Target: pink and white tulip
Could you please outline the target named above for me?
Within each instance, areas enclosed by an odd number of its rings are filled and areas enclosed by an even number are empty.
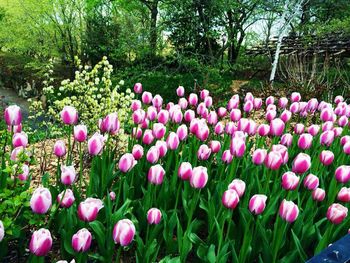
[[[160,223],[162,216],[162,214],[160,210],[156,208],[152,208],[148,210],[147,214],[147,218],[148,224],[154,224],[156,225]]]
[[[49,230],[42,228],[38,230],[33,232],[30,242],[29,247],[30,252],[35,255],[39,257],[47,255],[47,254],[51,249],[53,241]]]
[[[49,189],[42,187],[38,187],[34,192],[31,197],[30,202],[30,206],[33,212],[37,214],[45,214],[50,208],[52,204],[52,197],[50,192]]]
[[[299,214],[299,210],[297,205],[293,202],[292,201],[288,201],[285,199],[284,199],[281,204],[279,210],[279,214],[283,220],[284,220],[290,223],[294,222],[297,218]]]
[[[81,229],[76,233],[72,236],[72,248],[77,252],[84,252],[88,251],[91,245],[92,237],[91,233],[86,228],[82,228],[84,229]]]
[[[257,194],[253,196],[252,197],[249,202],[249,208],[250,212],[256,215],[262,214],[266,207],[267,195]]]
[[[100,199],[94,198],[90,198],[90,197],[86,199],[87,200],[81,202],[78,207],[78,215],[79,219],[86,222],[90,222],[94,221],[97,217],[100,210],[104,207],[103,203]]]
[[[127,246],[133,241],[136,231],[135,227],[131,220],[127,219],[123,219],[118,221],[115,225],[113,229],[113,239],[116,244],[119,244],[124,247]]]

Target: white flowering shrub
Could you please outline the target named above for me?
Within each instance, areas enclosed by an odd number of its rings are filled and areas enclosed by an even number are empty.
[[[60,86],[56,87],[52,84],[53,80],[48,74],[44,83],[43,94],[40,100],[31,101],[31,110],[33,119],[41,119],[41,124],[48,125],[56,120],[59,120],[59,115],[64,106],[69,105],[75,107],[79,113],[79,122],[83,123],[93,130],[97,127],[98,119],[102,118],[109,113],[113,112],[117,112],[121,123],[127,122],[131,101],[134,97],[134,95],[129,88],[124,92],[119,92],[120,87],[125,84],[122,79],[118,84],[113,84],[111,80],[111,76],[113,72],[113,67],[109,62],[106,56],[101,61],[93,67],[82,65],[80,60],[76,58],[77,71],[73,80],[66,79],[62,81]],[[48,71],[52,72],[52,68],[48,67]]]

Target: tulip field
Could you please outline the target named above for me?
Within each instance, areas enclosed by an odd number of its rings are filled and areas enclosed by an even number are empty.
[[[248,93],[244,96],[234,95],[227,101],[215,101],[207,90],[189,93],[181,86],[176,89],[178,101],[168,102],[160,96],[143,90],[141,82],[134,85],[135,96],[129,111],[130,124],[120,122],[117,113],[112,112],[100,118],[95,130],[89,130],[79,119],[79,112],[70,105],[63,106],[57,125],[64,127],[66,136],[56,139],[52,151],[56,168],[40,178],[40,185],[31,185],[31,178],[36,177],[30,169],[38,161],[31,150],[31,138],[27,135],[20,108],[13,104],[4,110],[4,120],[8,126],[1,132],[0,202],[5,203],[7,194],[15,193],[14,202],[19,202],[18,207],[13,214],[6,211],[6,206],[0,206],[0,261],[10,262],[11,250],[17,250],[18,257],[30,262],[267,262],[304,262],[349,232],[350,222],[348,211],[350,200],[350,106],[342,96],[335,97],[334,101],[320,101],[315,98],[305,100],[297,91],[280,98],[271,96],[263,99]],[[117,147],[116,140],[121,129],[128,135],[128,142],[122,150]],[[28,199],[24,199],[24,191],[29,193]]]

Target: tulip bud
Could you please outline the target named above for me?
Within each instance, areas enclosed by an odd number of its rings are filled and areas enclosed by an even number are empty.
[[[142,158],[144,153],[143,147],[141,145],[137,144],[136,143],[133,147],[132,152],[132,154],[135,160],[138,160]]]
[[[12,140],[12,144],[14,148],[19,147],[21,146],[25,148],[27,146],[28,142],[28,137],[26,133],[22,132],[18,133],[15,133],[13,136]]]
[[[140,139],[142,135],[142,129],[139,127],[133,127],[132,132],[132,137],[138,139]]]
[[[200,96],[201,100],[203,100],[207,97],[209,96],[209,91],[205,89],[204,89],[200,91]]]
[[[157,162],[159,158],[159,152],[157,147],[156,146],[152,146],[148,151],[146,157],[147,161],[153,164]]]
[[[333,121],[333,117],[334,113],[332,108],[326,108],[322,109],[322,110],[320,114],[320,119],[324,122],[329,121]]]
[[[222,122],[219,122],[215,125],[214,130],[215,134],[217,135],[221,135],[224,131],[225,126],[224,125]]]
[[[195,188],[199,189],[204,188],[208,180],[208,177],[207,168],[202,166],[197,166],[199,167],[194,167],[192,170],[192,175],[190,178],[190,183],[193,188]]]
[[[264,149],[257,149],[253,152],[252,157],[252,161],[255,165],[259,165],[263,164],[267,155],[267,151]]]
[[[275,99],[274,98],[273,96],[268,96],[270,97],[267,97],[265,102],[266,104],[267,105],[274,104]]]
[[[104,207],[103,203],[100,199],[92,198],[87,198],[87,199],[79,204],[78,209],[78,216],[80,220],[87,222],[91,222],[95,220],[97,218],[99,210],[100,210]]]
[[[5,235],[5,231],[4,226],[2,221],[0,219],[0,243],[2,241]]]
[[[39,214],[44,214],[48,211],[51,206],[52,202],[52,199],[50,191],[46,188],[42,187],[38,187],[34,192],[30,200],[30,205],[33,212]]]
[[[337,196],[337,199],[342,202],[348,202],[346,203],[350,202],[350,188],[344,187],[342,187]]]
[[[163,138],[166,132],[166,126],[165,128],[164,124],[160,123],[154,123],[153,126],[153,131],[152,129],[153,134],[156,139],[160,139]]]
[[[182,97],[184,96],[185,92],[185,90],[183,86],[179,86],[176,90],[176,92],[177,96]]]
[[[137,94],[141,94],[142,92],[142,84],[140,83],[135,83],[134,88],[134,92]]]
[[[298,140],[298,147],[303,150],[309,149],[312,145],[313,136],[312,135],[307,133],[302,133],[304,134],[301,134]]]
[[[294,133],[297,134],[301,134],[303,133],[305,128],[303,124],[301,123],[297,123],[294,128]]]
[[[188,106],[188,102],[186,98],[180,98],[178,104],[179,105],[181,109],[185,110]]]
[[[311,159],[309,155],[304,153],[299,153],[295,158],[292,165],[292,171],[299,174],[305,173],[306,171],[310,169],[311,163]]]
[[[270,124],[270,134],[274,136],[281,136],[283,133],[285,128],[285,124],[281,119],[277,118],[273,120],[272,120]]]
[[[344,184],[350,181],[350,166],[346,165],[342,165],[338,167],[335,172],[335,177],[337,181]]]
[[[88,150],[89,154],[95,156],[100,154],[101,153],[104,146],[105,141],[105,137],[98,133],[95,133],[88,141]]]
[[[131,220],[127,219],[123,219],[118,221],[115,225],[113,229],[113,239],[116,244],[120,244],[122,246],[127,246],[133,241],[136,231],[135,227]]]
[[[265,119],[269,122],[270,122],[276,118],[277,114],[276,110],[267,110],[266,114],[265,115]]]
[[[308,127],[307,132],[311,134],[312,136],[316,136],[318,133],[320,129],[320,126],[318,125],[310,125],[312,126]]]
[[[304,187],[305,187],[309,190],[313,190],[317,188],[319,185],[319,178],[316,176],[312,174],[309,174],[309,175],[305,177],[304,182]]]
[[[235,209],[239,202],[239,197],[236,191],[232,189],[229,189],[225,191],[222,197],[222,202],[225,207],[229,209]]]
[[[29,248],[30,252],[35,255],[39,257],[40,256],[45,256],[50,250],[52,246],[52,238],[49,230],[42,228],[33,233],[30,241]]]
[[[66,189],[66,190],[61,192],[57,197],[57,201],[61,207],[68,208],[74,203],[75,199],[73,192],[71,189]]]
[[[191,163],[187,162],[182,162],[179,167],[178,172],[178,177],[182,179],[183,180],[187,180],[191,178],[192,174],[192,167]]]
[[[217,111],[219,117],[221,118],[225,117],[227,112],[226,108],[222,107],[219,107]]]
[[[299,210],[297,205],[291,201],[286,201],[288,200],[284,199],[281,204],[279,209],[279,213],[282,219],[290,223],[294,222],[297,218],[299,213]]]
[[[147,91],[143,92],[142,97],[142,102],[145,104],[150,104],[152,101],[153,97],[151,93],[149,92],[145,92]]]
[[[260,98],[254,98],[253,103],[254,108],[255,110],[259,110],[262,106],[262,99]]]
[[[145,111],[141,109],[138,109],[132,113],[132,119],[135,124],[140,124],[144,122],[146,115]]]
[[[267,197],[266,195],[256,194],[250,199],[249,204],[249,208],[250,212],[256,215],[262,214],[264,210],[265,210]]]
[[[76,125],[78,126],[74,126],[74,139],[79,142],[84,142],[87,138],[87,127],[84,125]]]
[[[272,151],[268,153],[265,159],[265,166],[270,169],[274,170],[278,170],[282,164],[283,162],[282,156],[279,152],[275,151]]]
[[[236,125],[232,122],[227,122],[229,123],[226,123],[225,129],[225,133],[229,135],[233,135],[237,130],[237,129]]]
[[[212,140],[209,144],[210,148],[213,154],[214,153],[218,153],[220,151],[221,147],[221,146],[220,142],[216,140]]]
[[[348,212],[348,208],[347,208],[340,204],[336,203],[334,203],[328,208],[327,213],[327,219],[334,224],[339,224],[343,222],[343,221],[347,216]]]
[[[61,119],[64,124],[68,125],[72,125],[77,123],[78,119],[78,115],[77,111],[74,107],[70,106],[65,106],[61,112]]]
[[[343,150],[345,154],[350,155],[350,142],[348,142],[343,146]]]
[[[338,125],[341,127],[346,127],[344,126],[348,125],[349,121],[347,117],[345,116],[341,116],[338,120]]]
[[[131,103],[131,109],[133,112],[137,110],[142,108],[141,101],[137,100],[132,100]]]
[[[76,172],[74,166],[69,166],[61,165],[61,180],[62,184],[67,185],[71,185],[75,182],[76,176]]]
[[[299,111],[299,102],[293,102],[290,106],[289,111],[294,114],[298,113]]]
[[[350,142],[350,136],[348,135],[344,135],[346,136],[343,136],[340,140],[341,145],[343,146],[348,142]]]
[[[243,106],[244,113],[245,112],[247,112],[248,113],[252,111],[254,106],[252,101],[246,101]]]
[[[198,130],[197,130],[196,134],[195,134],[198,139],[203,142],[204,141],[208,138],[209,134],[209,130],[208,126],[204,123],[201,123],[199,122]]]
[[[282,187],[286,190],[295,190],[299,184],[300,178],[299,176],[295,175],[295,173],[291,172],[285,172],[282,176]]]
[[[216,112],[214,111],[210,111],[209,116],[208,114],[207,120],[208,124],[213,125],[215,125],[218,121],[218,117]]]
[[[204,98],[204,102],[206,106],[207,108],[208,106],[208,108],[212,106],[213,102],[213,100],[211,96],[208,96]]]
[[[231,163],[233,159],[233,155],[231,154],[229,150],[225,150],[222,155],[222,161],[227,164]]]
[[[120,128],[120,124],[117,113],[116,112],[108,114],[104,119],[103,119],[99,121],[99,128],[102,133],[109,133],[113,135],[117,133],[118,132]],[[141,110],[137,110],[136,112],[140,111],[143,114],[141,118],[144,120],[144,111],[140,109]]]
[[[339,103],[344,101],[344,100],[343,96],[339,95],[337,96],[336,96],[334,100],[335,104],[339,104]]]
[[[118,166],[121,172],[126,173],[130,171],[137,163],[137,162],[132,154],[128,153],[126,153],[120,158]]]
[[[285,110],[281,113],[280,118],[284,123],[285,123],[289,122],[292,116],[292,115],[291,111],[287,110]]]
[[[228,189],[231,189],[236,191],[239,197],[242,197],[244,194],[246,187],[246,185],[244,181],[239,179],[235,179],[229,184]]]
[[[182,141],[186,140],[186,139],[188,135],[188,129],[186,125],[184,124],[183,124],[179,126],[176,133],[180,141]]]
[[[285,109],[288,104],[288,99],[285,97],[281,97],[278,101],[278,105],[281,109]]]
[[[7,124],[7,125],[11,126],[20,125],[22,121],[22,115],[20,107],[16,105],[11,105],[6,108],[4,112],[4,119]]]
[[[206,160],[210,157],[211,153],[211,149],[206,145],[204,144],[200,146],[197,153],[197,156],[199,160]]]
[[[63,157],[66,153],[66,149],[64,141],[60,140],[59,140],[55,142],[53,150],[55,155],[58,157]]]
[[[156,165],[150,167],[149,171],[148,172],[148,181],[153,184],[158,185],[162,184],[165,173],[165,171],[161,165],[160,164],[156,164]]]
[[[84,252],[88,251],[91,245],[92,237],[91,233],[85,228],[81,229],[76,233],[72,236],[72,248],[77,252]]]
[[[19,175],[18,173],[18,179],[22,181],[26,181],[28,179],[29,173],[29,169],[28,165],[24,164],[23,164],[21,168],[21,171]]]
[[[148,210],[147,214],[147,218],[148,224],[154,224],[156,225],[160,223],[162,216],[162,214],[160,210],[156,208],[152,208]]]
[[[319,158],[320,158],[321,163],[326,166],[328,166],[332,163],[334,159],[334,155],[332,151],[327,150],[323,150],[320,154]]]
[[[195,113],[194,111],[189,109],[190,110],[185,111],[184,116],[184,120],[187,122],[191,122],[195,117]]]

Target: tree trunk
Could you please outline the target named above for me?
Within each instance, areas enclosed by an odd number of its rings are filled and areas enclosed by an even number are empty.
[[[150,10],[151,12],[150,31],[150,50],[152,55],[155,56],[157,47],[157,25],[158,7],[158,1],[154,1],[152,5]]]

